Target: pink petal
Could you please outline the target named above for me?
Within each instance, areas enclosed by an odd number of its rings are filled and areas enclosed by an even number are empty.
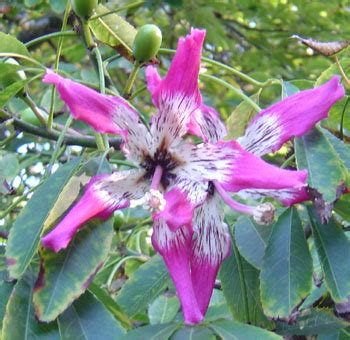
[[[294,171],[282,169],[267,163],[258,157],[246,151],[235,141],[228,142],[208,143],[198,146],[184,144],[179,151],[182,159],[186,160],[184,164],[176,169],[176,172],[182,176],[186,175],[194,180],[200,179],[210,181],[217,180],[226,191],[235,192],[246,189],[272,189],[276,190],[293,188],[298,189],[306,186],[307,173],[305,170],[301,171]]]
[[[191,116],[191,120],[188,126],[188,132],[192,134],[196,135],[200,137],[205,141],[216,142],[223,139],[227,133],[225,126],[221,120],[219,115],[214,109],[210,107],[205,105],[201,105],[201,107],[194,111]]]
[[[152,243],[154,247],[162,256],[168,269],[175,286],[179,298],[181,303],[184,319],[186,324],[197,324],[203,320],[203,315],[200,310],[194,293],[190,271],[190,250],[193,231],[186,227],[179,228],[176,232],[172,232],[168,227],[164,220],[160,219],[155,222],[152,238]]]
[[[224,213],[219,200],[216,196],[211,196],[203,205],[196,209],[194,228],[197,235],[192,241],[191,272],[192,281],[194,290],[200,310],[204,315],[208,307],[214,286],[216,277],[222,261],[229,255],[231,242],[227,226],[224,222]]]
[[[94,90],[88,87],[61,76],[48,69],[46,74],[43,79],[44,83],[54,84],[58,91],[62,100],[66,103],[75,119],[81,120],[93,127],[96,131],[104,133],[122,134],[126,132],[124,128],[121,128],[118,122],[123,116],[128,115],[138,120],[138,112],[130,106],[124,99],[101,94]]]
[[[261,111],[250,123],[247,128],[244,136],[239,139],[240,144],[247,150],[252,152],[257,155],[262,155],[271,152],[277,151],[286,141],[295,136],[301,136],[314,126],[319,121],[327,117],[329,111],[333,104],[339,100],[344,96],[345,92],[343,87],[340,83],[340,76],[334,76],[331,80],[318,88],[302,91],[287,98]]]
[[[166,204],[164,210],[158,213],[153,214],[153,219],[156,220],[162,218],[167,224],[171,231],[175,231],[179,228],[183,226],[191,226],[192,224],[193,213],[194,207],[188,199],[185,193],[175,188],[165,193],[164,198],[166,200]]]
[[[152,96],[152,100],[155,105],[156,105],[156,101],[155,94],[157,90],[160,85],[162,80],[155,66],[148,66],[147,68],[146,66],[145,74],[146,78],[147,86],[148,91],[150,92]]]
[[[143,184],[138,184],[140,177],[139,173],[126,172],[122,173],[121,172],[110,175],[99,175],[92,178],[87,186],[85,193],[78,202],[55,228],[42,238],[42,243],[44,247],[49,248],[56,252],[67,247],[69,243],[75,234],[82,225],[89,220],[96,217],[107,219],[113,211],[127,207],[130,199],[142,197],[146,189],[143,186]]]
[[[192,29],[191,34],[185,37],[179,39],[178,47],[166,77],[159,82],[159,77],[151,67],[146,74],[148,82],[148,87],[152,94],[152,98],[159,111],[152,121],[152,132],[155,137],[160,143],[165,139],[168,144],[184,135],[187,131],[187,125],[190,120],[191,113],[201,105],[201,96],[198,87],[198,77],[200,66],[201,51],[205,35],[205,31],[196,29]]]

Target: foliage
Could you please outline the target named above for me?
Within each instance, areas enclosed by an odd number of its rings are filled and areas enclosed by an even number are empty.
[[[229,137],[239,137],[255,114],[254,103],[262,107],[296,92],[322,83],[335,74],[342,74],[344,83],[349,89],[350,66],[347,49],[336,56],[325,57],[289,37],[294,34],[322,41],[345,40],[348,34],[349,7],[346,1],[222,1],[101,1],[88,23],[95,42],[83,37],[85,20],[81,21],[70,11],[70,3],[63,0],[16,0],[0,4],[0,137],[0,334],[2,339],[42,338],[53,339],[85,338],[90,339],[277,339],[287,336],[317,336],[321,339],[349,338],[350,267],[347,262],[350,255],[349,227],[350,219],[350,199],[348,195],[350,166],[350,119],[347,96],[333,107],[328,118],[306,135],[284,146],[277,154],[265,156],[278,166],[307,169],[313,203],[300,204],[288,209],[280,207],[274,225],[258,226],[249,217],[227,213],[232,239],[232,253],[223,263],[205,320],[201,325],[184,326],[177,296],[163,261],[151,245],[151,219],[143,209],[119,211],[108,221],[95,220],[88,223],[76,236],[68,248],[57,254],[42,248],[39,241],[42,234],[55,226],[69,207],[81,194],[83,187],[93,175],[131,167],[119,150],[120,140],[109,137],[110,149],[104,150],[104,142],[85,124],[71,121],[67,108],[58,99],[54,90],[40,82],[46,67],[54,68],[64,75],[95,88],[112,95],[131,94],[130,101],[148,119],[152,113],[151,99],[146,90],[143,70],[130,82],[133,66],[132,46],[138,28],[145,24],[156,24],[162,29],[163,47],[152,62],[160,63],[160,73],[165,74],[173,51],[164,48],[175,48],[178,37],[186,34],[192,26],[207,28],[207,33],[200,84],[205,103],[217,108],[229,129]],[[13,57],[19,64],[5,63],[7,57]],[[25,78],[18,78],[19,72],[25,72]],[[28,120],[28,112],[37,120]]]

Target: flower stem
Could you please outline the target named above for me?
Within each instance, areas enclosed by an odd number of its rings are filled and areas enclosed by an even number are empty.
[[[342,141],[344,137],[344,122],[345,112],[350,99],[348,96],[347,99],[342,111],[340,121],[339,133],[339,137]]]
[[[38,119],[40,121],[41,125],[46,126],[47,123],[45,117],[41,114],[33,100],[32,100],[28,94],[24,94],[26,95],[22,96],[23,101],[28,105]]]
[[[50,39],[62,37],[72,36],[76,36],[77,35],[76,32],[75,32],[71,30],[67,30],[69,31],[64,31],[56,32],[44,35],[32,40],[29,41],[24,45],[28,48],[32,46]]]
[[[201,77],[209,79],[230,89],[230,90],[234,92],[246,102],[255,109],[256,112],[259,112],[261,109],[253,100],[246,95],[239,89],[238,89],[232,85],[225,81],[214,76],[210,75],[200,74]]]
[[[335,56],[335,61],[338,68],[348,88],[350,89],[350,81],[346,75],[342,67],[338,58],[338,56]]]
[[[129,76],[128,80],[123,92],[123,97],[125,98],[129,98],[131,95],[132,87],[136,79],[136,77],[140,69],[141,65],[140,63],[136,61],[133,66],[133,69]]]
[[[48,130],[52,129],[53,122],[53,118],[55,107],[55,102],[56,96],[55,85],[52,85],[51,91],[51,95],[50,108],[47,124]],[[64,36],[61,35],[59,39],[55,60],[54,69],[56,73],[58,71],[59,65],[60,57],[63,46],[63,44]],[[65,10],[61,31],[62,32],[66,31],[69,13],[71,8],[71,4],[68,0]]]
[[[281,166],[282,169],[287,168],[285,167],[289,166],[290,163],[295,160],[295,154],[293,154],[285,160]]]

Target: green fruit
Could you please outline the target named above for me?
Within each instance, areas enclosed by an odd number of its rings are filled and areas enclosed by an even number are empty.
[[[162,34],[160,29],[156,25],[148,24],[141,27],[138,31],[135,37],[133,45],[133,54],[137,62],[142,62],[149,61],[155,57],[161,45],[162,39]]]
[[[92,15],[94,10],[98,3],[98,0],[71,0],[71,2],[74,13],[82,19],[87,19]]]
[[[125,224],[124,217],[124,215],[122,211],[118,210],[114,212],[114,229],[117,230],[123,225]]]
[[[34,125],[38,127],[40,127],[42,126],[39,120],[34,113],[30,108],[27,108],[23,110],[20,115],[21,120],[27,123]]]

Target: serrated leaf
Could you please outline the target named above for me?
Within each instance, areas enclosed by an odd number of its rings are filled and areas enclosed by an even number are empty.
[[[56,323],[44,324],[37,321],[34,314],[34,307],[32,301],[33,288],[35,284],[36,277],[32,271],[28,270],[21,280],[17,282],[17,283],[11,294],[8,304],[7,304],[5,316],[3,321],[2,338],[4,340],[33,339],[42,339],[59,340],[60,338]]]
[[[112,13],[89,21],[89,25],[94,34],[97,39],[103,43],[108,45],[114,48],[121,46],[130,54],[132,53],[132,46],[136,33],[135,28],[124,19],[115,13]],[[96,9],[96,15],[99,15],[110,12],[108,8],[100,4]]]
[[[139,312],[144,311],[153,300],[162,293],[170,282],[170,278],[166,267],[163,260],[159,255],[154,255],[148,262],[144,264],[137,270],[134,273],[128,281],[124,284],[117,297],[116,301],[122,308],[128,316],[132,317]]]
[[[237,221],[234,228],[236,244],[241,255],[252,265],[258,269],[260,269],[266,246],[271,232],[271,228],[264,226],[255,224],[251,219],[245,216],[241,216]]]
[[[325,56],[331,56],[337,53],[338,53],[350,45],[350,41],[340,41],[322,42],[318,41],[308,38],[303,38],[297,35],[293,35],[292,38],[295,38],[302,42],[305,45]]]
[[[336,303],[346,302],[347,298],[350,294],[350,267],[344,259],[350,258],[350,242],[344,233],[340,226],[338,226],[332,218],[328,224],[321,224],[317,219],[314,212],[311,208],[308,208],[311,223],[312,231],[321,265],[323,270],[326,284],[333,299]]]
[[[310,187],[316,189],[322,196],[326,203],[332,203],[337,197],[337,188],[348,180],[348,175],[343,163],[332,145],[321,130],[317,128],[315,128],[300,138],[295,138],[295,147],[298,169],[308,169],[308,183]]]
[[[122,337],[125,331],[113,317],[95,297],[91,293],[86,292],[67,309],[63,314],[58,317],[58,322],[61,338],[66,340],[85,339],[98,339],[109,340],[118,339]]]
[[[226,122],[227,129],[228,133],[225,139],[229,140],[237,138],[244,135],[245,130],[251,119],[256,115],[256,111],[250,104],[243,100],[234,110],[229,117]],[[259,103],[260,91],[250,97],[254,102]]]
[[[24,44],[11,35],[0,32],[0,42],[1,40],[0,49],[0,53],[13,53],[22,55],[26,56],[30,56],[30,55],[27,49]]]
[[[58,253],[54,253],[49,249],[44,249],[41,254],[42,263],[41,269],[33,297],[36,313],[39,320],[46,322],[53,320],[60,314],[76,299],[86,290],[96,273],[103,264],[108,254],[111,244],[113,232],[113,224],[112,219],[102,222],[99,220],[93,220],[85,224],[72,240],[68,248]]]
[[[66,184],[77,168],[80,163],[80,159],[76,159],[61,167],[40,186],[35,192],[16,220],[10,231],[9,237],[6,249],[6,256],[9,273],[11,278],[19,278],[26,269],[38,247],[40,236],[44,223],[52,208]]]
[[[283,338],[277,335],[273,333],[257,327],[236,322],[236,321],[221,320],[210,324],[210,328],[218,335],[223,339],[228,340],[235,340],[240,339],[249,340],[253,340],[260,339],[258,340],[281,339]]]
[[[344,328],[348,325],[345,321],[338,318],[329,310],[324,310],[312,309],[302,313],[298,316],[293,324],[277,322],[276,332],[282,335],[291,335],[295,336],[300,335],[317,335]]]
[[[148,310],[148,314],[151,325],[168,323],[172,321],[175,317],[179,310],[180,306],[179,300],[176,296],[168,297],[170,296],[161,295],[151,304]]]
[[[171,336],[171,340],[215,340],[216,338],[213,332],[208,328],[199,326],[195,327],[188,326],[176,331],[176,333]]]
[[[171,323],[171,324],[150,325],[138,328],[127,333],[127,335],[122,339],[129,340],[161,340],[159,339],[165,340],[169,339],[174,332],[178,329],[179,325]]]
[[[260,290],[259,271],[248,263],[243,257],[241,257],[233,240],[233,250],[231,254],[223,263],[220,270],[220,276],[223,292],[230,310],[235,320],[246,323],[250,322],[252,324],[269,328],[273,326],[273,322],[270,322],[266,317],[263,312],[260,300]]]
[[[261,297],[262,305],[266,315],[275,318],[288,318],[294,308],[310,293],[312,286],[312,260],[304,234],[302,225],[296,209],[290,208],[285,211],[279,218],[277,222],[273,225],[271,235],[265,253],[262,264],[260,276]]]

